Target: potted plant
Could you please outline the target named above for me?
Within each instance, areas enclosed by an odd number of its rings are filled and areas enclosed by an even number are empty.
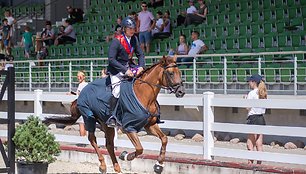
[[[28,173],[35,174],[47,174],[48,164],[53,162],[57,159],[54,157],[60,154],[60,148],[59,143],[55,141],[55,136],[48,132],[47,126],[43,124],[39,118],[34,116],[30,116],[25,123],[17,127],[13,140],[15,144],[16,150],[17,168],[17,172],[20,174]]]

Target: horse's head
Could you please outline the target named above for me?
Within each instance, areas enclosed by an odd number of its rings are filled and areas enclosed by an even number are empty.
[[[171,93],[175,93],[176,97],[180,98],[184,96],[185,94],[185,90],[182,81],[181,77],[181,73],[176,63],[177,56],[176,58],[176,56],[170,57],[172,56],[164,56],[161,60],[161,62],[160,62],[164,70],[163,69],[162,85],[166,87],[170,90]]]

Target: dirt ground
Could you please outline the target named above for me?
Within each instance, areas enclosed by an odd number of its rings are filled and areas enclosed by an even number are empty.
[[[48,173],[93,173],[97,172],[98,164],[98,158],[97,162],[89,163],[76,163],[64,161],[57,161],[49,165]],[[294,154],[306,155],[306,149],[299,148],[297,149],[286,149],[282,146],[278,147],[273,147],[269,145],[264,145],[264,151],[281,153]],[[228,141],[216,141],[215,144],[216,147],[223,147],[235,149],[246,149],[246,142],[240,142],[236,144],[231,143]],[[61,134],[78,135],[78,125],[75,125],[68,129],[58,128],[53,127],[50,131],[55,134]],[[169,143],[174,143],[188,145],[199,145],[203,142],[195,142],[189,137],[182,140],[176,140],[173,136],[169,136]],[[203,155],[195,155],[176,153],[169,153],[168,151],[167,156],[176,157],[180,157],[196,159],[203,159]],[[268,162],[263,162],[263,164],[275,166],[279,166],[291,168],[298,168],[302,169],[306,166],[302,165],[287,164]],[[155,142],[161,141],[155,137],[151,135],[143,135],[145,136],[140,136],[140,140],[150,142],[150,141]],[[230,158],[216,157],[215,160],[223,161],[238,162],[247,162],[247,160]],[[99,130],[95,133],[97,137],[104,137],[104,133]],[[144,150],[144,154],[159,154],[155,151]],[[118,136],[119,139],[128,139],[126,135],[120,133]],[[0,167],[4,167],[3,159],[0,156]],[[0,125],[0,130],[5,129],[5,125]],[[112,166],[109,166],[108,171],[112,172]],[[126,149],[116,149],[119,151],[122,151]],[[85,147],[92,147],[89,144]]]

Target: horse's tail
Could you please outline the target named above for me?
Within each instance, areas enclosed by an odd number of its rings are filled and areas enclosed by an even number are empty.
[[[81,114],[78,108],[77,107],[77,99],[75,100],[71,103],[70,109],[71,115],[70,117],[61,117],[59,116],[47,117],[43,120],[43,124],[44,123],[48,125],[52,124],[53,123],[58,123],[67,125],[71,125],[75,123],[76,123],[76,122],[81,115]]]

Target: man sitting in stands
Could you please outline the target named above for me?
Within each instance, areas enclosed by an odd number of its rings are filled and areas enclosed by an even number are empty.
[[[72,25],[71,24],[70,20],[68,19],[66,20],[65,20],[64,24],[65,28],[64,32],[56,38],[54,45],[64,44],[74,42],[76,42],[76,34]]]
[[[204,53],[204,52],[209,49],[208,48],[203,41],[199,39],[199,32],[195,31],[193,31],[191,35],[191,39],[193,40],[192,45],[191,44],[190,49],[188,53],[188,56],[196,56],[198,54]],[[193,58],[195,57],[184,57],[183,58],[179,58],[178,57],[177,62],[193,62]],[[191,65],[191,63],[188,64]]]
[[[68,17],[71,21],[71,25],[77,23],[82,22],[83,20],[83,15],[84,13],[82,9],[78,8],[72,8],[71,6],[67,6],[67,8],[66,8],[69,15],[68,16]]]

